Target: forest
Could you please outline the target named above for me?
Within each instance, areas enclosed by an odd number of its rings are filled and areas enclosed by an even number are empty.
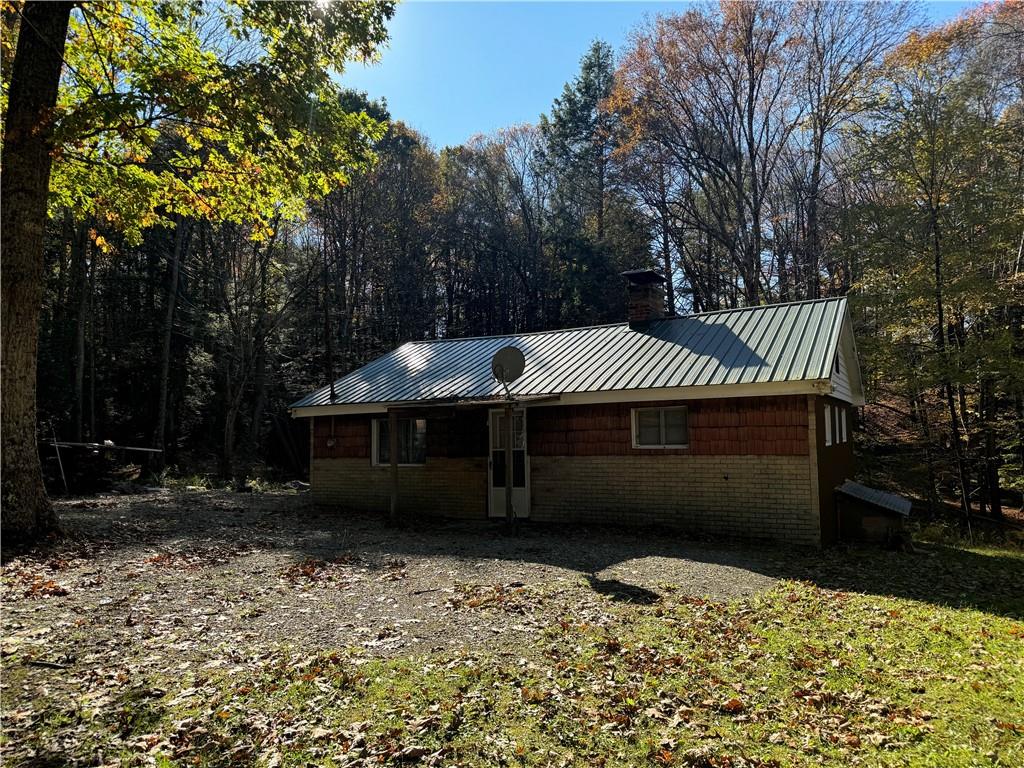
[[[407,340],[527,331],[616,322],[623,318],[622,270],[653,266],[670,276],[668,301],[678,314],[849,294],[869,401],[861,426],[861,449],[903,441],[922,479],[906,492],[966,514],[999,516],[1020,502],[1024,482],[1024,3],[984,3],[943,26],[924,24],[913,4],[722,1],[640,24],[622,51],[596,40],[545,115],[456,146],[435,147],[381,103],[340,86],[336,73],[382,46],[393,4],[287,4],[136,2],[67,5],[50,108],[45,227],[38,236],[37,294],[21,284],[8,169],[18,169],[15,103],[45,86],[43,67],[18,71],[26,25],[48,33],[32,3],[3,4],[4,210],[4,513],[28,492],[9,478],[26,473],[26,441],[37,440],[51,492],[61,491],[46,443],[95,441],[163,449],[142,468],[151,475],[205,475],[217,481],[301,477],[307,443],[286,405]],[[38,350],[18,347],[15,332],[34,337],[34,305],[38,305]]]

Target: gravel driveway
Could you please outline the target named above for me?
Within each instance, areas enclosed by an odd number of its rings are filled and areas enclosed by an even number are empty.
[[[523,525],[517,536],[507,535],[499,522],[421,522],[393,528],[377,517],[318,510],[300,493],[163,492],[57,502],[70,539],[36,555],[15,560],[4,565],[4,653],[35,648],[40,659],[58,664],[90,659],[100,663],[116,654],[187,664],[203,661],[216,646],[252,647],[283,642],[311,650],[354,646],[371,655],[396,655],[452,648],[518,653],[525,638],[560,620],[602,623],[616,601],[654,602],[670,591],[705,599],[724,599],[770,589],[787,556],[784,551],[715,545],[683,539],[668,533]]]

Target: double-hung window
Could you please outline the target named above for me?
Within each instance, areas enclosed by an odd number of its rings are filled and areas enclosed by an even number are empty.
[[[633,447],[638,448],[688,448],[687,406],[677,406],[660,408],[641,408],[633,409]]]
[[[424,464],[426,460],[426,420],[421,418],[398,418],[397,423],[398,447],[398,464]],[[388,418],[379,418],[373,420],[373,464],[386,465],[390,464],[390,427]]]

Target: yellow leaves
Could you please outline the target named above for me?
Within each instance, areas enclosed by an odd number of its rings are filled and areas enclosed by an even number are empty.
[[[112,245],[101,235],[93,228],[88,229],[88,235],[91,242],[103,253],[110,253],[113,249]],[[109,221],[112,219],[111,214],[108,213],[106,217]]]
[[[301,217],[307,197],[325,193],[348,181],[348,173],[368,167],[373,159],[369,144],[383,136],[384,124],[361,112],[348,113],[339,103],[339,89],[328,79],[327,63],[299,46],[306,11],[289,4],[245,8],[243,16],[229,18],[206,4],[167,4],[146,0],[114,2],[83,4],[74,12],[65,56],[70,66],[60,94],[62,142],[56,149],[51,186],[51,210],[70,208],[77,216],[102,218],[137,243],[143,230],[174,214],[251,225],[252,238],[263,241],[273,235],[272,220]],[[343,42],[338,58],[368,34],[373,45],[384,34],[385,4],[370,4],[358,10],[346,10],[324,34],[338,39],[319,41],[327,46]],[[218,24],[228,35],[254,43],[244,51],[226,51],[217,40]],[[316,108],[314,121],[305,105],[283,104],[279,87],[306,96]],[[280,54],[280,78],[270,79],[259,63]],[[288,45],[276,54],[263,45],[267,40]],[[376,26],[367,32],[352,20],[357,17]]]
[[[540,703],[547,700],[549,696],[548,693],[538,688],[534,688],[525,686],[521,690],[522,699],[526,704]]]
[[[893,67],[924,71],[951,55],[957,47],[967,46],[983,26],[992,20],[997,20],[1014,6],[1020,7],[1020,2],[982,4],[966,11],[956,18],[936,28],[924,32],[912,31],[903,42],[886,56],[886,64]]]
[[[951,40],[941,29],[923,34],[916,31],[911,32],[905,41],[896,48],[889,56],[887,61],[890,65],[911,68],[918,68],[926,65],[931,61],[945,55],[951,46]]]

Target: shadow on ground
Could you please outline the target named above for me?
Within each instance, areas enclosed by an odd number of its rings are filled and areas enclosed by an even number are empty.
[[[318,509],[302,494],[234,494],[223,492],[183,492],[59,502],[69,539],[49,544],[34,554],[44,558],[68,549],[87,553],[114,549],[243,546],[289,551],[297,559],[326,559],[352,555],[370,567],[386,568],[396,558],[427,558],[441,554],[469,561],[496,560],[544,565],[576,572],[596,590],[617,600],[645,604],[659,600],[658,583],[631,583],[629,563],[647,558],[667,558],[666,563],[683,563],[698,577],[683,588],[717,597],[750,594],[766,587],[766,579],[801,579],[825,588],[914,599],[926,602],[1024,619],[1024,556],[996,550],[974,551],[925,544],[910,554],[867,548],[812,550],[716,540],[696,540],[668,531],[541,525],[524,521],[517,536],[506,534],[499,522],[413,520],[397,527],[387,526],[379,516]],[[710,583],[730,579],[738,580],[736,585]],[[673,570],[667,569],[664,581],[670,581]]]

